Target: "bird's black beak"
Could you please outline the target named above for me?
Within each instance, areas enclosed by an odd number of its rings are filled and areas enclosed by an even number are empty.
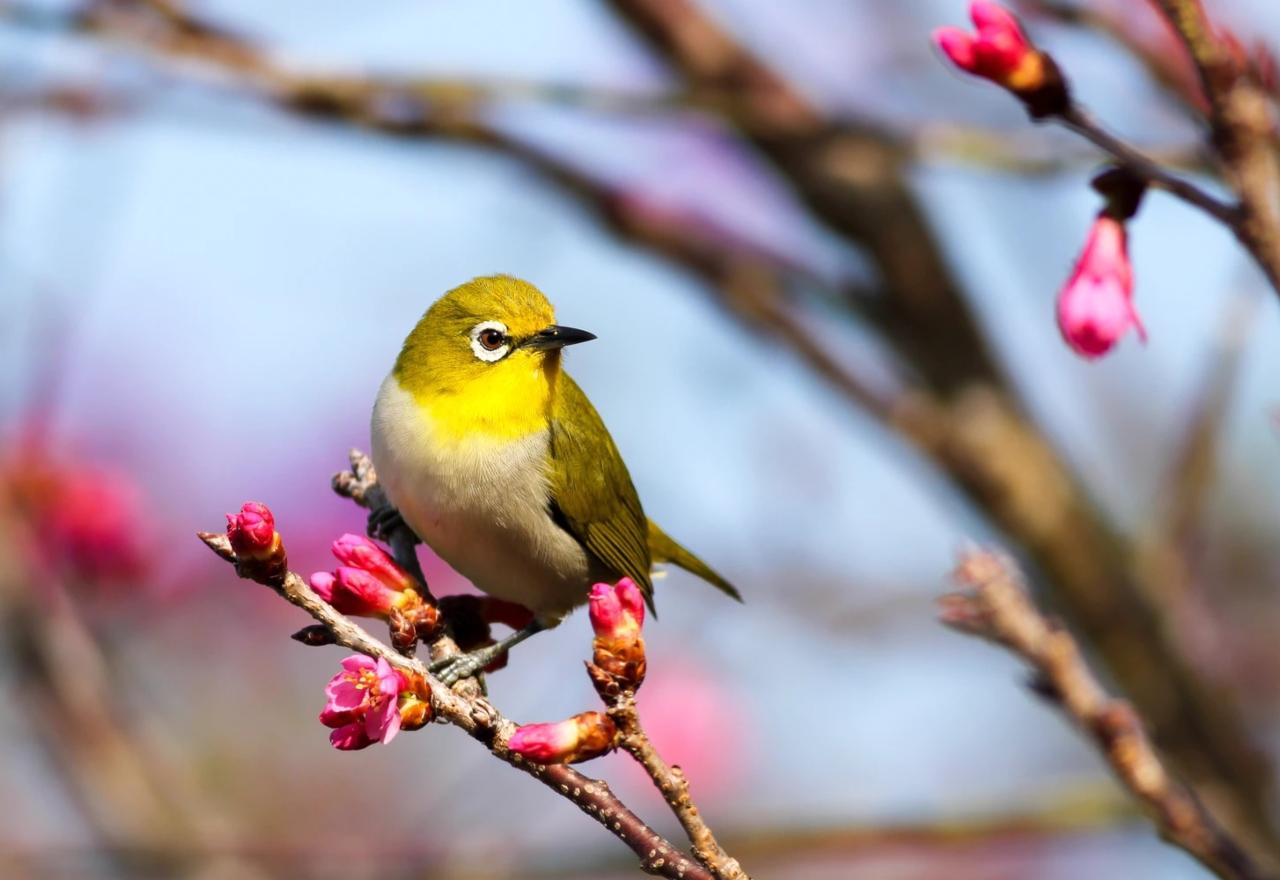
[[[550,325],[523,342],[521,347],[529,348],[542,351],[555,350],[566,346],[597,339],[595,335],[587,331],[558,325]]]

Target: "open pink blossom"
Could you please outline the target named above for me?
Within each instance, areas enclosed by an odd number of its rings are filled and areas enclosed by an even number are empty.
[[[334,747],[343,750],[362,749],[376,742],[389,743],[400,729],[399,695],[410,687],[407,679],[381,658],[376,661],[364,655],[353,655],[342,661],[342,670],[330,680],[325,690],[327,701],[319,717],[322,724],[333,729],[329,739]]]
[[[266,505],[256,502],[246,502],[237,514],[227,514],[227,535],[236,554],[241,557],[264,557],[272,553],[275,539],[275,524],[273,514]]]
[[[1064,339],[1072,349],[1084,357],[1092,359],[1105,354],[1133,327],[1145,342],[1146,332],[1133,304],[1133,273],[1127,250],[1127,235],[1123,222],[1103,214],[1096,220],[1072,275],[1060,293],[1057,305],[1057,320]]]
[[[513,752],[534,763],[575,763],[593,758],[613,749],[617,735],[616,725],[608,716],[600,712],[590,710],[559,722],[529,724],[518,727],[508,740],[507,746]]]
[[[990,80],[1014,91],[1025,91],[1037,88],[1044,83],[1046,68],[1043,56],[1027,39],[1014,15],[1000,4],[976,0],[970,4],[970,15],[977,33],[971,34],[957,27],[940,27],[933,32],[933,41],[954,65],[971,74]]]
[[[642,591],[630,578],[624,577],[616,584],[598,583],[592,586],[589,597],[589,615],[596,637],[613,642],[633,642],[640,634],[644,618],[644,599]]]

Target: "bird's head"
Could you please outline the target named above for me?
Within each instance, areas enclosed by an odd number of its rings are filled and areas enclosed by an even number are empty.
[[[492,407],[495,413],[513,407],[525,408],[549,398],[559,366],[561,348],[596,338],[589,332],[555,324],[555,311],[545,296],[533,285],[508,275],[479,277],[449,291],[428,309],[405,341],[394,371],[403,385],[421,398],[468,398],[468,403]]]

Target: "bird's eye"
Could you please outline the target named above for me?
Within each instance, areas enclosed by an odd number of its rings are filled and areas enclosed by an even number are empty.
[[[512,349],[512,344],[505,324],[499,321],[484,321],[474,326],[469,334],[471,348],[476,358],[484,362],[493,363],[503,359]]]

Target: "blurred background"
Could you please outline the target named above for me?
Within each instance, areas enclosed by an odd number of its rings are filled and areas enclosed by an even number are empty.
[[[6,877],[623,877],[637,875],[630,853],[574,809],[445,727],[353,754],[334,752],[316,718],[341,653],[289,641],[303,615],[230,571],[193,538],[250,498],[272,506],[296,570],[328,570],[331,539],[364,528],[364,513],[328,489],[351,447],[368,448],[368,410],[405,334],[438,294],[476,275],[506,271],[538,284],[566,322],[599,335],[566,358],[620,445],[649,513],[738,584],[748,601],[738,607],[678,571],[661,581],[641,707],[663,754],[687,768],[696,798],[726,847],[760,878],[1207,877],[1202,868],[1158,840],[1087,743],[1030,692],[1013,658],[937,626],[933,604],[966,540],[1001,543],[1029,566],[1044,604],[1065,615],[1115,685],[1141,706],[1171,761],[1240,832],[1275,852],[1271,766],[1279,748],[1280,309],[1229,233],[1181,203],[1154,193],[1131,228],[1139,308],[1151,336],[1090,364],[1060,342],[1052,308],[1099,203],[1087,184],[1101,157],[1069,134],[1030,125],[1017,103],[994,87],[954,75],[930,51],[930,29],[965,22],[961,0],[411,2],[94,0],[88,3],[0,2],[0,805],[0,874]],[[1211,187],[1187,67],[1145,2],[1023,3],[1027,24],[1106,125]],[[596,705],[580,663],[589,653],[590,625],[580,614],[525,646],[489,682],[493,702],[516,721],[552,720]],[[679,833],[645,779],[616,754],[588,765],[661,831]],[[1244,38],[1280,43],[1280,13],[1266,0],[1213,0],[1210,11]],[[437,594],[469,588],[424,549],[421,557]],[[920,429],[910,402],[927,401],[931,427]]]

